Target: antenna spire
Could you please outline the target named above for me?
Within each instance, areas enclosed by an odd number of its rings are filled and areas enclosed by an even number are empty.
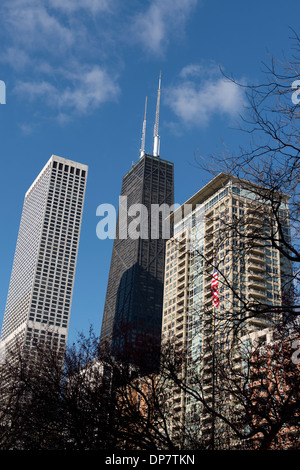
[[[160,70],[159,80],[159,84],[157,97],[156,114],[156,118],[154,128],[154,140],[153,153],[154,157],[159,155],[160,145],[160,139],[158,134],[159,120],[160,101],[161,89],[161,72]]]
[[[146,122],[147,104],[147,97],[146,95],[145,106],[145,111],[143,125],[142,134],[141,145],[140,154],[140,158],[142,158],[145,154],[145,144],[146,126]]]

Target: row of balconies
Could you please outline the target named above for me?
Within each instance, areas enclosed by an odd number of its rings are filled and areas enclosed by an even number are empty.
[[[266,292],[263,290],[257,289],[252,287],[250,288],[249,286],[248,291],[251,295],[249,297],[250,299],[255,300],[258,298],[265,299],[266,297]]]
[[[251,277],[257,278],[261,278],[261,272],[259,272],[256,270],[254,270],[250,268],[250,269],[247,270],[248,275],[248,279],[253,278]]]
[[[251,268],[249,269],[255,270],[264,271],[266,270],[265,263],[261,263],[259,262],[249,260],[248,265]]]

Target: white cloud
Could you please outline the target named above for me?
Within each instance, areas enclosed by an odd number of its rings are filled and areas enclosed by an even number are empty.
[[[103,17],[110,15],[115,11],[118,0],[2,0],[2,4],[0,4],[0,13],[5,19],[7,36],[14,45],[32,52],[43,51],[57,56],[68,51],[72,48],[77,52],[83,48],[88,49],[93,41],[93,36],[89,29],[89,18],[93,24],[95,20],[94,16],[99,13],[103,13]],[[101,34],[102,30],[101,25],[97,24],[97,34]],[[83,13],[87,14],[83,22]]]
[[[29,100],[32,101],[36,99],[40,99],[44,97],[48,98],[50,102],[55,103],[57,99],[57,90],[54,85],[48,82],[44,81],[40,82],[35,82],[31,81],[29,82],[19,82],[16,86],[14,90],[17,94],[21,94]],[[50,97],[52,98],[50,101]]]
[[[134,40],[139,43],[151,53],[160,55],[168,43],[170,36],[179,35],[183,34],[185,24],[192,10],[196,5],[198,0],[153,0],[146,12],[140,13],[135,16],[132,29]]]
[[[194,64],[190,64],[184,67],[180,72],[179,76],[184,79],[186,79],[190,77],[202,77],[206,78],[215,76],[220,75],[220,69],[214,61],[210,61],[210,62],[203,64],[205,63],[199,64],[200,63]]]
[[[83,72],[81,76],[77,76],[75,82],[75,87],[72,89],[65,89],[60,97],[60,104],[69,108],[72,108],[84,112],[96,108],[103,103],[109,101],[115,101],[120,93],[120,89],[115,78],[112,78],[106,71],[98,66],[94,66],[93,68]]]
[[[93,39],[86,22],[81,21],[81,14],[83,10],[91,15],[102,12],[110,12],[116,0],[66,0],[62,1],[54,0],[5,0],[0,7],[6,19],[7,31],[6,39],[8,45],[0,55],[0,60],[23,72],[24,79],[18,81],[15,85],[14,91],[21,97],[30,101],[40,100],[54,111],[59,122],[66,122],[68,116],[73,113],[85,113],[100,106],[105,102],[116,100],[120,92],[116,74],[110,71],[104,64],[100,65],[100,56],[99,47],[95,48],[92,54]],[[91,18],[92,24],[95,19]]]
[[[205,77],[205,69],[201,66],[192,65],[184,68],[180,74],[180,82],[176,85],[165,89],[166,101],[178,118],[187,125],[206,126],[214,115],[219,115],[226,116],[230,118],[234,118],[242,111],[244,103],[244,95],[242,90],[238,85],[227,79],[214,72],[212,66],[208,67],[207,77]],[[194,80],[187,80],[192,76]]]
[[[203,72],[203,68],[201,65],[197,64],[191,64],[189,65],[184,67],[180,72],[180,77],[185,78],[189,77],[190,76],[199,76]]]
[[[46,50],[55,49],[60,51],[74,44],[76,37],[73,31],[68,27],[62,24],[55,15],[49,12],[43,2],[36,0],[12,0],[4,4],[6,21],[10,28],[10,33],[14,42],[35,50],[37,49],[46,48]]]
[[[19,124],[19,126],[23,135],[28,135],[32,134],[36,126],[36,125],[31,122],[32,123],[26,123],[28,122]]]
[[[112,0],[48,0],[50,5],[54,8],[56,8],[69,13],[79,10],[88,10],[95,14],[101,12],[107,12],[111,10]]]
[[[12,46],[8,48],[0,53],[0,61],[8,64],[13,68],[19,70],[17,69],[22,69],[29,65],[31,61],[29,56],[25,51],[20,49],[17,47]]]
[[[67,87],[61,89],[46,81],[36,82],[19,82],[14,89],[16,93],[32,101],[39,100],[54,108],[70,110],[70,111],[84,113],[96,108],[105,102],[117,100],[120,90],[115,78],[110,77],[106,70],[102,69],[97,65],[91,68],[82,70],[73,75],[73,79]],[[63,116],[66,114],[62,112],[58,116]]]

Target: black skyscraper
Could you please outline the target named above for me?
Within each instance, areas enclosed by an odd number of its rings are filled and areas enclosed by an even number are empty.
[[[134,204],[141,204],[146,207],[148,216],[148,237],[135,239],[126,235],[127,229],[119,237],[120,210],[117,225],[117,235],[114,243],[107,289],[101,335],[101,342],[108,340],[113,354],[126,354],[129,361],[134,363],[140,357],[146,358],[149,349],[154,345],[159,346],[161,338],[161,325],[163,301],[163,288],[165,249],[166,240],[162,233],[162,217],[160,217],[159,232],[159,237],[151,237],[151,210],[154,204],[159,205],[166,204],[171,207],[174,201],[173,164],[156,156],[144,154],[123,178],[121,196],[127,196],[127,205],[128,209]],[[133,218],[128,217],[128,228]],[[145,345],[145,337],[150,341]]]

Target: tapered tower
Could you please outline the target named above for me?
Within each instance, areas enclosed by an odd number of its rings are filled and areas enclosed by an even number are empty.
[[[164,205],[171,208],[174,202],[173,163],[159,157],[158,131],[159,104],[161,85],[161,76],[159,82],[154,139],[154,155],[145,153],[145,139],[146,109],[143,127],[142,147],[139,159],[125,175],[123,179],[120,199],[127,207],[120,207],[119,212],[110,268],[101,333],[101,344],[107,341],[113,354],[120,354],[134,364],[144,357],[150,344],[159,347],[161,339],[161,327],[163,292],[164,260],[166,239],[163,230],[163,221],[161,215],[158,224],[157,230],[153,230],[153,210]],[[133,217],[126,216],[125,226],[120,212],[130,214],[130,209],[135,204],[142,205],[145,219],[143,226],[148,229],[138,237],[133,237],[128,228]],[[146,337],[149,345],[144,343]]]

